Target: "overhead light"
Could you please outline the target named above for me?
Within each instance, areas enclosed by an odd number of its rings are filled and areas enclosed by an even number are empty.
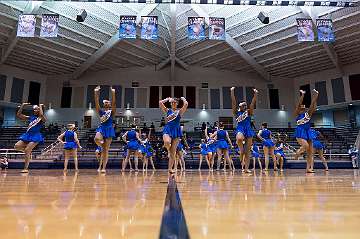
[[[269,17],[266,13],[262,12],[260,12],[258,16],[258,19],[264,24],[269,24]]]
[[[285,106],[283,105],[281,105],[281,111],[284,111],[285,110]]]
[[[93,103],[89,102],[88,107],[89,110],[93,109],[92,108],[92,104]]]
[[[127,103],[127,105],[126,110],[130,110],[130,103]]]
[[[205,111],[206,109],[206,105],[204,103],[202,106],[202,110]]]
[[[351,103],[348,105],[352,106],[354,104]]]
[[[49,106],[49,110],[53,109],[52,108],[52,103],[50,101]]]

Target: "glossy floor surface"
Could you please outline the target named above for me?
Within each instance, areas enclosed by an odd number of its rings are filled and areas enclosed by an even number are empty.
[[[166,203],[169,197],[168,178],[166,171],[132,173],[128,172],[122,174],[118,171],[110,171],[105,175],[99,175],[93,170],[82,170],[77,174],[70,172],[65,175],[60,170],[33,170],[27,175],[21,175],[17,169],[0,172],[0,221],[1,229],[0,238],[95,238],[99,239],[116,238],[160,238],[181,238],[183,236],[159,233],[166,223],[179,222],[176,215],[181,215],[183,225],[191,238],[351,238],[360,238],[360,178],[358,170],[332,170],[327,173],[319,170],[315,175],[306,175],[303,170],[289,170],[282,174],[271,172],[264,174],[245,175],[240,172],[198,172],[192,171],[180,174],[175,179],[177,188],[174,202],[182,204],[182,212],[164,216],[169,208]]]

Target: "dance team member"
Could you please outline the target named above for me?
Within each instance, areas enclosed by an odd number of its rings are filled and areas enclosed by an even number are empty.
[[[33,105],[33,114],[30,116],[25,115],[22,113],[23,109],[26,105],[31,105],[28,103],[22,103],[16,115],[20,120],[27,121],[29,122],[26,132],[20,136],[19,141],[14,145],[15,150],[23,152],[25,155],[25,159],[24,168],[20,173],[29,173],[29,164],[32,157],[32,150],[39,144],[45,143],[41,132],[41,131],[46,121],[43,111],[43,104],[37,105]]]
[[[256,141],[255,143],[253,143],[251,150],[253,161],[253,170],[255,170],[256,166],[256,161],[258,162],[260,170],[262,171],[263,170],[262,168],[262,164],[261,164],[259,148],[257,145]]]
[[[167,149],[169,161],[168,166],[168,170],[170,174],[175,173],[174,166],[176,158],[176,151],[179,140],[182,136],[181,128],[180,123],[181,118],[186,111],[188,106],[188,103],[184,97],[180,97],[183,102],[183,106],[180,110],[178,107],[179,100],[175,98],[168,98],[159,101],[159,106],[162,111],[166,114],[166,123],[163,129],[163,140],[165,148]],[[172,108],[167,108],[165,105],[166,102],[170,102]]]
[[[275,145],[272,139],[272,135],[271,131],[267,128],[268,126],[266,122],[262,123],[262,128],[258,133],[258,137],[262,142],[265,160],[265,171],[268,171],[269,165],[269,154],[273,160],[274,167],[274,171],[278,171],[276,158],[274,153]]]
[[[210,166],[209,159],[211,156],[211,152],[208,152],[208,150],[207,146],[206,141],[205,139],[201,139],[201,144],[199,146],[200,151],[199,158],[199,166],[198,170],[200,171],[201,169],[202,161],[204,157],[206,161],[209,169],[210,171]]]
[[[240,159],[242,159],[242,155],[244,155],[244,169],[246,173],[252,173],[249,169],[250,159],[250,150],[252,145],[252,141],[255,134],[251,126],[251,118],[254,114],[254,110],[256,103],[258,92],[256,89],[253,89],[254,94],[249,109],[246,102],[242,102],[238,105],[236,100],[235,93],[235,87],[231,87],[230,91],[231,93],[232,104],[232,108],[233,114],[236,119],[237,123],[236,134],[236,142],[238,146],[240,153]],[[246,142],[244,147],[243,142]]]
[[[103,109],[101,109],[99,101],[100,86],[98,86],[94,89],[94,93],[96,110],[100,117],[100,124],[96,131],[96,134],[94,140],[97,146],[102,148],[101,158],[102,156],[102,168],[101,173],[106,173],[106,166],[108,161],[108,157],[110,145],[114,136],[115,138],[115,131],[113,125],[113,117],[116,112],[116,100],[115,102],[116,96],[115,89],[111,88],[112,101],[107,100],[103,100]]]
[[[317,101],[319,93],[316,89],[313,90],[314,94],[309,109],[307,109],[303,103],[304,97],[306,92],[300,89],[300,98],[298,103],[295,109],[296,121],[297,126],[295,130],[295,136],[298,143],[300,147],[296,152],[295,159],[299,159],[297,158],[306,151],[307,155],[306,159],[307,161],[306,172],[309,173],[314,173],[313,166],[313,148],[311,135],[310,130],[310,121],[312,116],[316,109]]]
[[[131,130],[125,132],[123,136],[122,137],[123,141],[126,142],[127,146],[126,157],[123,161],[122,166],[122,171],[124,171],[129,161],[131,156],[133,156],[134,157],[135,171],[138,171],[138,161],[140,145],[140,144],[144,143],[141,141],[139,133],[136,131],[136,127],[135,125],[131,125]]]
[[[64,162],[64,172],[67,172],[68,166],[68,162],[71,156],[72,157],[73,157],[75,167],[75,171],[78,171],[78,166],[77,149],[81,149],[82,148],[78,139],[76,132],[75,124],[69,124],[67,125],[67,129],[65,132],[58,136],[57,140],[61,142],[64,146],[65,161]]]
[[[226,170],[226,164],[228,163],[230,170],[233,170],[229,154],[229,148],[232,148],[232,143],[229,136],[228,132],[224,129],[224,125],[221,121],[217,130],[217,132],[216,130],[212,136],[216,141],[217,150],[218,162],[217,168],[219,171],[220,167],[220,165],[223,155],[224,157],[224,166],[223,170]]]
[[[321,139],[325,139],[325,137],[319,131],[314,128],[311,128],[310,132],[312,140],[314,153],[318,153],[319,157],[322,161],[325,168],[325,171],[328,171],[328,167],[327,162],[324,156],[324,146],[320,140]],[[314,159],[312,163],[314,164]],[[313,168],[313,165],[312,166]]]

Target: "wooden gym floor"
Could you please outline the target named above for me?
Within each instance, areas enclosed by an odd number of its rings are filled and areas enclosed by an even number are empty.
[[[106,175],[98,175],[95,170],[81,170],[76,175],[72,170],[65,175],[59,170],[33,170],[27,175],[21,175],[17,169],[0,172],[0,238],[67,238],[94,238],[98,239],[119,238],[250,238],[360,238],[360,178],[358,170],[331,170],[326,174],[322,169],[313,175],[306,175],[303,170],[287,170],[283,174],[271,172],[264,174],[243,175],[239,172],[232,173],[228,172],[189,171],[169,179],[166,171],[131,172],[121,173],[117,170],[109,170]]]

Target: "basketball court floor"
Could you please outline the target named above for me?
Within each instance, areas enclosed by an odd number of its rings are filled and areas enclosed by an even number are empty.
[[[287,170],[283,174],[271,172],[264,174],[257,172],[252,175],[245,175],[240,172],[207,172],[189,171],[169,179],[166,171],[146,172],[128,172],[110,171],[105,175],[99,175],[93,170],[82,170],[78,173],[69,172],[65,175],[60,170],[32,170],[29,175],[22,175],[16,170],[7,170],[0,173],[0,215],[1,227],[0,238],[99,238],[237,238],[359,238],[360,212],[359,208],[360,198],[360,178],[358,170],[331,170],[327,173],[319,169],[315,175],[306,175],[303,170]]]

